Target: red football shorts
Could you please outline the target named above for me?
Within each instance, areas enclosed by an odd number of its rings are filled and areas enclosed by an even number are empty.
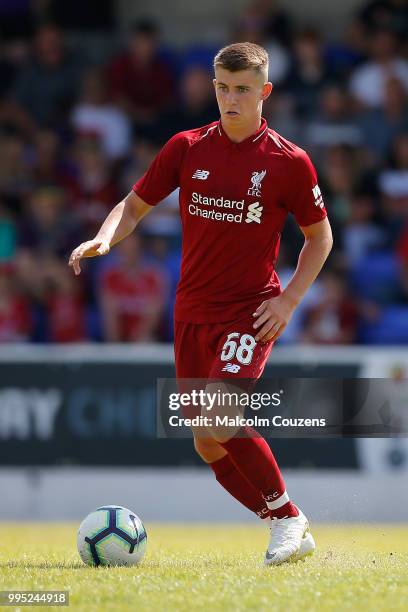
[[[232,379],[236,378],[257,379],[261,376],[272,348],[274,342],[268,342],[264,344],[255,341],[256,330],[252,327],[255,319],[251,316],[228,323],[197,324],[175,321],[175,339],[174,343],[176,370],[176,378],[181,379],[186,378],[213,379]]]

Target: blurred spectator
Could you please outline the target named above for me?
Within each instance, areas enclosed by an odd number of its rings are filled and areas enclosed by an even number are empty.
[[[0,42],[0,102],[3,102],[4,99],[8,94],[11,89],[13,83],[17,73],[17,68],[15,64],[8,56],[4,43]]]
[[[306,131],[306,142],[311,149],[311,153],[315,163],[319,164],[323,159],[328,147],[344,144],[352,147],[356,147],[362,144],[362,132],[356,120],[351,113],[349,96],[340,86],[332,84],[322,90],[319,103],[315,116],[308,124]]]
[[[162,208],[162,213],[169,208],[173,213],[174,228],[168,218],[160,215],[155,216],[156,210],[145,217],[140,227],[140,229],[145,239],[144,246],[146,256],[151,260],[158,263],[165,273],[167,291],[165,308],[162,317],[160,328],[160,339],[163,341],[172,341],[174,338],[174,308],[177,286],[179,278],[181,261],[181,235],[179,218],[176,219],[175,211],[170,202],[165,202],[165,206],[154,207],[156,208]],[[173,193],[173,202],[175,206],[179,194]],[[148,223],[151,217],[155,217],[150,225]],[[176,220],[178,233],[176,238]],[[154,223],[157,219],[158,223]]]
[[[392,144],[390,162],[389,166],[385,168],[380,172],[379,179],[379,186],[382,193],[386,196],[390,198],[404,199],[407,205],[408,193],[408,131],[396,136]],[[408,210],[405,206],[401,206],[401,213],[408,216]]]
[[[408,133],[398,135],[393,142],[392,151],[388,165],[380,171],[378,179],[379,188],[382,195],[382,212],[384,216],[384,220],[388,235],[388,248],[392,250],[392,245],[397,241],[401,231],[401,227],[408,219]]]
[[[86,331],[86,317],[85,302],[83,298],[83,288],[84,276],[80,279],[75,279],[66,264],[66,260],[59,259],[51,253],[40,254],[33,250],[21,248],[16,259],[18,277],[27,296],[29,296],[34,316],[33,336],[36,341],[47,342],[73,342],[85,340],[87,336]]]
[[[303,335],[303,341],[308,343],[331,344],[349,344],[355,341],[357,325],[357,308],[352,299],[348,297],[347,287],[344,279],[340,274],[332,272],[326,271],[321,274],[320,280],[322,293],[320,300],[306,311]]]
[[[287,344],[296,343],[300,341],[306,312],[320,300],[322,293],[320,279],[317,278],[295,310],[288,324],[285,329],[285,333],[280,338],[278,343]],[[296,261],[292,263],[293,255],[291,241],[286,239],[286,237],[290,237],[286,226],[285,231],[285,240],[282,240],[277,264],[277,270],[282,289],[286,287],[293,276],[296,268]]]
[[[161,129],[156,129],[153,134],[145,133],[140,133],[133,143],[129,153],[123,165],[120,180],[120,187],[123,192],[127,193],[132,185],[142,176],[149,166],[160,149],[162,140],[161,133]]]
[[[67,170],[64,166],[61,156],[60,146],[61,146],[59,134],[50,128],[45,127],[36,130],[33,139],[33,146],[30,152],[30,161],[32,177],[33,181],[38,185],[52,184],[63,185],[65,174]]]
[[[47,337],[47,341],[60,343],[69,342],[78,342],[86,340],[86,316],[84,302],[81,290],[81,283],[77,281],[65,264],[63,265],[57,263],[49,282],[45,296],[45,310],[48,322]]]
[[[86,235],[92,236],[96,234],[98,229],[108,213],[117,202],[119,197],[117,187],[113,179],[111,166],[96,138],[92,137],[82,137],[77,140],[75,150],[75,172],[66,182],[66,188],[73,206],[73,209],[83,224]]]
[[[162,314],[164,310],[167,294],[167,280],[162,269],[156,264],[152,264],[143,260],[140,241],[137,235],[132,235],[118,244],[116,251],[117,261],[102,274],[101,285],[101,303],[104,325],[104,337],[106,341],[121,342],[150,341],[158,339],[159,329]]]
[[[265,40],[262,45],[267,49],[270,59],[268,77],[275,87],[283,83],[289,72],[290,66],[290,57],[287,51],[280,45],[272,40]]]
[[[262,0],[252,0],[249,4],[245,6],[236,24],[232,37],[232,42],[243,41],[252,42],[264,46],[267,50],[270,58],[269,67],[269,79],[272,83],[277,84],[281,83],[287,75],[290,65],[290,61],[288,52],[280,42],[280,38],[276,38],[270,34],[276,27],[280,18],[284,19],[284,13],[280,11],[274,2]]]
[[[373,153],[375,162],[380,163],[382,158],[387,154],[395,137],[400,133],[405,131],[408,132],[408,97],[404,88],[398,79],[392,77],[386,80],[384,95],[384,103],[381,108],[365,110],[358,118],[358,122],[363,133],[364,139],[364,145]]]
[[[350,76],[350,71],[359,64],[366,58],[367,36],[363,26],[358,19],[353,19],[346,27],[345,31],[340,39],[332,40],[328,41],[325,54],[330,74],[336,81],[343,82]]]
[[[72,118],[72,125],[78,133],[94,134],[100,138],[103,152],[108,157],[112,159],[122,158],[127,154],[130,144],[130,124],[124,112],[112,104],[108,98],[107,87],[103,74],[94,69],[86,73],[83,83],[81,98],[73,109]]]
[[[261,44],[264,38],[265,20],[266,7],[264,2],[257,0],[251,0],[244,5],[240,14],[239,14],[231,35],[231,42],[236,41],[241,42],[245,41],[257,44]]]
[[[323,172],[323,179],[325,183],[325,191],[333,224],[342,224],[350,217],[351,199],[354,191],[357,186],[358,180],[360,176],[359,157],[359,150],[345,145],[338,145],[328,148],[322,168]],[[335,231],[336,237],[339,231]]]
[[[159,49],[160,39],[159,27],[152,21],[146,20],[137,22],[131,29],[127,51],[114,60],[109,67],[108,74],[110,89],[114,100],[129,116],[136,124],[153,123],[159,113],[172,102],[176,88],[176,83],[169,63],[160,57]]]
[[[36,188],[31,197],[20,225],[20,248],[30,250],[33,255],[38,257],[37,265],[41,269],[41,256],[51,256],[65,258],[79,239],[78,225],[72,214],[65,208],[64,195],[58,187],[52,186]]]
[[[379,250],[384,246],[385,240],[385,233],[375,221],[375,203],[372,196],[363,192],[353,196],[350,202],[350,214],[347,223],[342,231],[342,244],[344,249],[345,259],[348,265],[352,265],[362,258],[368,255],[374,250]]]
[[[164,142],[166,141],[177,132],[208,124],[215,120],[219,117],[219,112],[216,104],[212,80],[212,75],[206,70],[198,66],[192,66],[185,71],[181,80],[180,89],[180,99],[176,106],[164,113],[161,117],[157,127],[157,137]]]
[[[12,216],[5,206],[4,206],[0,200],[0,265],[11,261],[15,255],[17,238],[16,227]]]
[[[396,246],[396,253],[398,257],[400,263],[401,285],[406,299],[408,302],[408,222],[407,222],[401,234]]]
[[[14,279],[14,268],[9,264],[0,264],[0,342],[11,342],[28,341],[31,327],[31,318],[28,301],[23,296],[18,293]]]
[[[62,32],[56,26],[46,25],[39,28],[36,33],[33,43],[33,59],[19,74],[15,84],[14,95],[16,103],[31,117],[40,125],[51,124],[58,125],[66,119],[68,111],[74,100],[80,82],[81,64],[65,50]]]
[[[268,40],[273,40],[284,46],[289,46],[291,41],[293,25],[291,17],[287,11],[283,9],[279,0],[250,0],[244,8],[240,19],[243,29],[249,29],[262,31],[263,37]]]
[[[294,59],[293,64],[288,76],[283,85],[284,90],[290,94],[293,99],[297,114],[303,118],[307,118],[313,115],[318,104],[319,94],[321,88],[329,83],[330,76],[325,61],[323,43],[319,31],[310,28],[302,31],[295,36],[294,41]]]
[[[273,89],[273,94],[264,102],[263,111],[263,115],[266,119],[271,127],[284,137],[293,142],[297,142],[299,146],[306,146],[304,124],[300,118],[295,115],[295,102],[291,96],[282,92],[280,89]]]
[[[287,47],[291,44],[293,29],[293,20],[289,12],[282,7],[282,3],[278,0],[258,0],[260,5],[264,7],[265,13],[264,31],[267,40],[275,40]]]
[[[396,36],[389,30],[381,29],[372,34],[369,44],[370,48],[370,60],[356,69],[352,75],[350,82],[350,91],[359,103],[368,107],[378,107],[383,105],[385,100],[386,81],[391,77],[398,78],[401,82],[405,91],[408,91],[408,62],[399,56]]]
[[[32,174],[27,157],[25,143],[22,137],[13,130],[0,134],[0,193],[6,205],[15,212],[19,212],[23,201],[30,193],[33,186]]]
[[[369,33],[381,27],[387,27],[395,33],[399,35],[402,39],[408,35],[408,5],[406,0],[372,0],[359,11],[359,20],[367,29]]]
[[[167,116],[163,116],[157,128],[152,131],[147,129],[135,142],[132,148],[132,154],[128,159],[121,177],[121,186],[124,193],[128,192],[133,184],[141,177],[148,168],[160,149],[161,143],[175,133],[166,132],[174,127],[172,121],[182,120],[183,112],[178,113],[173,109],[174,119],[171,119],[172,113]],[[169,237],[172,244],[179,243],[177,239],[181,233],[181,227],[178,197],[178,189],[176,189],[149,213],[141,222],[141,231],[151,236]],[[201,85],[205,84],[200,76]],[[208,79],[205,83],[208,89]],[[197,93],[194,98],[200,98]],[[198,123],[193,125],[198,126],[203,124]],[[180,130],[184,129],[180,123]]]
[[[197,41],[192,44],[187,44],[187,46],[183,48],[183,52],[178,57],[178,73],[182,74],[191,67],[200,67],[210,73],[212,79],[214,57],[221,45],[221,42],[219,45]]]
[[[34,123],[24,110],[14,103],[12,94],[17,76],[27,61],[29,53],[29,46],[26,40],[20,39],[11,41],[7,43],[0,39],[0,130],[3,131],[12,129],[28,135],[34,130]]]
[[[408,225],[407,223],[401,233],[399,241],[397,243],[397,253],[399,257],[404,263],[408,268]]]
[[[181,225],[179,207],[179,190],[177,189],[168,196],[144,218],[141,224],[141,230],[151,236],[175,238],[181,237]],[[172,240],[173,245],[179,246],[179,240]]]

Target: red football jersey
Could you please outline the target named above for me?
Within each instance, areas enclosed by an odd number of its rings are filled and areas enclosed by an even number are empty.
[[[305,152],[270,129],[263,118],[259,131],[238,144],[231,141],[223,130],[221,120],[200,128],[178,133],[167,142],[144,175],[133,187],[138,196],[149,205],[156,205],[175,189],[180,186],[179,199],[183,236],[181,274],[176,294],[175,319],[195,323],[207,323],[229,321],[251,314],[263,300],[276,296],[280,293],[280,285],[275,269],[281,234],[288,212],[293,213],[298,224],[305,226],[321,221],[326,214],[314,167]]]

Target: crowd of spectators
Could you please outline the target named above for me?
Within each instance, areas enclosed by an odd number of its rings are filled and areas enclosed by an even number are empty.
[[[84,264],[82,276],[74,278],[66,263],[71,249],[82,241],[93,237],[106,215],[144,172],[163,143],[175,132],[206,124],[219,117],[211,84],[211,63],[216,48],[200,42],[180,50],[163,44],[159,24],[147,18],[132,25],[119,50],[95,60],[95,53],[79,52],[57,21],[27,25],[23,18],[30,1],[12,0],[1,3],[0,75],[0,342],[171,341],[173,332],[172,309],[179,270],[181,237],[176,193],[172,194],[143,221],[137,234],[126,239],[106,257]],[[274,92],[263,108],[270,126],[308,151],[318,169],[319,180],[334,231],[335,244],[327,266],[296,312],[281,341],[332,344],[408,343],[408,2],[404,0],[373,0],[351,18],[341,38],[334,39],[322,28],[297,28],[290,15],[271,0],[251,0],[231,28],[230,39],[219,41],[218,47],[233,41],[247,40],[264,45],[270,53],[270,78],[274,84]],[[290,218],[284,232],[278,268],[283,286],[293,273],[303,237]]]

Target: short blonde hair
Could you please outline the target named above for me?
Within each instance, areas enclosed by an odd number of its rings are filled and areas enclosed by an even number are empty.
[[[229,45],[219,50],[214,59],[214,68],[221,67],[231,72],[235,72],[248,69],[256,71],[264,77],[265,81],[268,81],[268,70],[269,60],[267,52],[264,48],[256,44],[248,42],[242,42]]]

